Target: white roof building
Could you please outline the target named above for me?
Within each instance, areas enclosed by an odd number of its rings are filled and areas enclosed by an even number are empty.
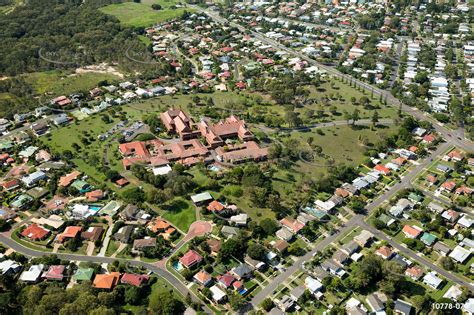
[[[39,264],[37,265],[33,265],[27,270],[23,272],[20,276],[19,280],[26,282],[37,282],[43,272],[44,266],[43,264]]]
[[[460,263],[464,263],[469,257],[471,253],[471,252],[462,247],[458,245],[453,250],[449,255],[449,256],[457,262]]]
[[[313,294],[314,294],[322,289],[323,286],[322,283],[315,279],[309,276],[308,275],[305,279],[305,287]]]
[[[226,296],[226,293],[220,289],[217,285],[215,285],[211,287],[210,290],[212,294],[212,299],[213,297],[214,301],[219,302],[223,300]]]
[[[437,289],[441,284],[443,280],[437,276],[437,274],[433,271],[431,272],[426,274],[423,278],[423,282],[434,289]]]

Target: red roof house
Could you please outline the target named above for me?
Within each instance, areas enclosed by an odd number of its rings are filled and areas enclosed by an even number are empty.
[[[93,286],[94,288],[103,289],[107,289],[109,290],[116,286],[118,282],[120,277],[120,273],[118,272],[113,272],[109,274],[97,274],[93,282]]]
[[[383,246],[378,249],[377,249],[375,253],[379,256],[383,258],[384,259],[389,259],[392,255],[393,253],[391,249],[386,246]]]
[[[48,271],[44,272],[42,276],[44,278],[48,280],[57,280],[62,281],[64,277],[65,266],[63,265],[53,265],[49,267]]]
[[[379,164],[374,167],[374,170],[385,175],[389,175],[391,170],[386,167],[382,165]]]
[[[456,183],[453,181],[448,181],[444,182],[441,186],[441,190],[442,189],[449,192],[453,191],[456,186]]]
[[[78,226],[67,226],[63,233],[59,234],[57,238],[58,242],[62,243],[65,239],[70,238],[76,238],[80,233],[82,229],[82,227]]]
[[[417,238],[421,233],[421,231],[420,230],[408,225],[405,225],[403,228],[403,233],[404,233],[406,237],[411,238]]]
[[[147,275],[136,274],[128,273],[124,273],[121,279],[121,283],[126,284],[127,284],[138,287],[145,283],[149,280],[149,276]]]
[[[226,273],[226,274],[218,276],[217,279],[219,285],[225,289],[229,288],[236,279],[231,275],[228,273]]]
[[[207,208],[209,211],[220,212],[225,209],[225,206],[223,204],[216,200],[214,200],[209,204]]]
[[[14,179],[4,182],[1,184],[4,190],[7,191],[12,190],[18,187],[19,187],[20,183],[19,180],[15,179]]]
[[[49,235],[50,231],[36,224],[31,224],[31,225],[24,229],[21,235],[28,238],[32,240],[41,240],[43,239]]]
[[[203,258],[202,257],[200,254],[193,250],[189,250],[185,255],[180,258],[180,262],[184,267],[189,268],[197,264],[202,261]]]

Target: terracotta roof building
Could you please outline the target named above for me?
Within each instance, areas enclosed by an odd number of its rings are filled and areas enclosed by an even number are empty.
[[[193,278],[200,284],[204,286],[206,286],[212,281],[212,277],[209,273],[204,270],[202,270],[195,274]]]
[[[306,225],[294,219],[288,217],[281,220],[280,219],[280,223],[294,233],[297,233]]]
[[[53,265],[52,267],[51,265],[47,271],[43,273],[42,277],[48,280],[57,280],[62,281],[64,277],[65,266],[63,265]]]
[[[218,156],[218,159],[225,162],[236,164],[245,162],[250,161],[259,161],[266,160],[268,156],[268,148],[261,148],[255,141],[249,141],[241,144],[229,145],[223,147],[219,147],[215,150]]]
[[[150,222],[147,227],[149,230],[155,233],[163,232],[167,230],[170,226],[171,227],[170,223],[160,218],[156,218],[156,219]]]
[[[406,237],[411,238],[417,238],[421,233],[421,231],[420,230],[408,225],[405,225],[403,228],[403,233],[404,233]]]
[[[21,235],[28,238],[32,240],[41,240],[43,239],[49,235],[50,231],[36,224],[31,224],[26,228],[22,231]]]
[[[144,142],[133,142],[121,144],[119,150],[125,158],[121,161],[125,169],[127,169],[134,163],[142,163],[149,164],[153,166],[161,166],[169,164],[172,162],[178,162],[187,165],[193,165],[199,162],[205,162],[206,158],[209,154],[209,150],[200,143],[197,139],[193,139],[174,143],[165,144],[158,140],[152,140]]]
[[[378,249],[377,249],[375,253],[379,256],[383,258],[384,259],[389,259],[391,258],[393,254],[392,250],[388,247],[387,246],[383,246]]]
[[[416,280],[420,279],[423,275],[423,273],[424,273],[422,268],[418,266],[414,266],[410,268],[409,268],[405,271],[405,275],[406,275],[414,280]]]
[[[118,272],[112,272],[109,274],[99,274],[94,278],[93,285],[94,288],[102,289],[106,289],[110,290],[117,285],[118,282],[120,277],[120,273]]]
[[[79,234],[81,232],[82,228],[81,226],[67,226],[63,233],[59,234],[57,238],[58,242],[62,243],[65,239],[70,238],[76,238]]]
[[[62,187],[67,187],[81,175],[82,174],[78,171],[74,171],[64,176],[60,177],[59,182],[59,186]]]
[[[198,131],[193,131],[193,124],[192,119],[188,117],[186,113],[179,109],[172,109],[160,114],[160,118],[168,132],[174,132],[178,134],[182,140],[187,140],[198,137]]]
[[[238,138],[242,141],[248,141],[253,139],[253,135],[247,128],[244,120],[240,120],[240,119],[233,115],[222,121],[220,121],[216,124],[212,124],[205,120],[202,120],[198,125],[202,136],[206,138],[206,140],[210,146],[214,148],[223,145],[225,140],[229,138]]]
[[[86,192],[85,196],[87,200],[87,201],[91,202],[95,202],[104,198],[104,193],[102,190],[98,189],[97,190],[89,191],[91,192]]]

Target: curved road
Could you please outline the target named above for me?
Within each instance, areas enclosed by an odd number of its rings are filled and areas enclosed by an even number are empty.
[[[112,263],[117,260],[122,262],[126,262],[130,265],[138,267],[144,267],[153,272],[165,280],[170,284],[185,297],[190,294],[193,300],[194,301],[202,304],[204,311],[209,314],[213,313],[200,299],[179,280],[169,272],[158,267],[156,265],[140,261],[126,259],[106,257],[59,253],[55,253],[59,258],[71,261],[79,261],[99,263]],[[0,234],[0,243],[2,243],[18,252],[31,257],[39,257],[53,254],[50,252],[44,252],[35,250],[24,246],[16,242],[4,234]]]

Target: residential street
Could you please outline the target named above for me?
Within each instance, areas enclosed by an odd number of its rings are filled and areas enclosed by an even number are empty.
[[[466,287],[474,293],[474,287],[471,283],[466,281],[462,279],[458,276],[451,272],[447,271],[442,268],[435,265],[427,259],[422,256],[417,254],[411,250],[395,241],[387,236],[382,232],[369,225],[365,221],[361,220],[358,224],[363,228],[369,231],[375,235],[379,239],[383,240],[387,242],[393,247],[412,260],[418,262],[421,266],[429,268],[435,271],[447,279],[461,285]]]
[[[185,297],[190,294],[193,300],[197,302],[202,303],[200,299],[178,279],[174,277],[171,273],[156,266],[156,265],[140,261],[126,259],[105,257],[80,255],[73,254],[55,253],[59,258],[71,261],[78,261],[93,262],[101,264],[105,263],[110,264],[117,260],[123,262],[127,263],[132,266],[141,266],[151,271],[168,282]],[[33,257],[39,257],[52,254],[49,252],[43,252],[34,250],[23,246],[3,234],[0,234],[0,242],[22,254]],[[213,313],[207,306],[203,305],[204,311],[209,314]]]
[[[420,120],[430,121],[437,132],[452,144],[457,146],[466,151],[474,151],[474,145],[471,141],[464,138],[464,134],[458,130],[449,130],[429,115],[418,110],[402,104],[399,100],[392,96],[391,92],[383,90],[369,84],[356,79],[348,75],[342,73],[332,67],[324,65],[318,62],[302,53],[287,47],[274,40],[268,38],[263,34],[246,28],[238,24],[229,21],[219,15],[219,14],[208,9],[204,9],[198,6],[191,5],[189,6],[208,15],[216,21],[225,24],[235,27],[241,31],[249,33],[259,40],[288,53],[298,57],[302,60],[304,60],[311,64],[316,66],[330,74],[353,82],[359,86],[378,96],[380,95],[387,100],[388,105],[398,108],[401,106],[401,110]]]
[[[294,273],[301,268],[301,264],[310,260],[315,253],[322,250],[336,240],[341,236],[359,226],[365,227],[369,225],[364,220],[366,216],[360,215],[355,215],[346,223],[344,227],[331,236],[324,239],[312,250],[300,258],[284,272],[278,276],[252,299],[251,303],[254,307],[258,307],[259,304],[277,288],[279,284],[285,281]],[[379,207],[382,203],[390,199],[403,188],[409,187],[412,180],[414,178],[437,157],[445,153],[451,146],[449,143],[443,143],[429,156],[402,178],[402,180],[390,188],[383,194],[378,197],[374,200],[366,207],[368,214]],[[424,261],[419,256],[412,254],[416,257],[410,257],[424,265]],[[457,276],[451,275],[457,282],[463,282],[463,280],[458,278]],[[407,249],[398,244],[396,248],[401,247],[406,250]],[[469,287],[474,291],[474,287],[470,286]]]

